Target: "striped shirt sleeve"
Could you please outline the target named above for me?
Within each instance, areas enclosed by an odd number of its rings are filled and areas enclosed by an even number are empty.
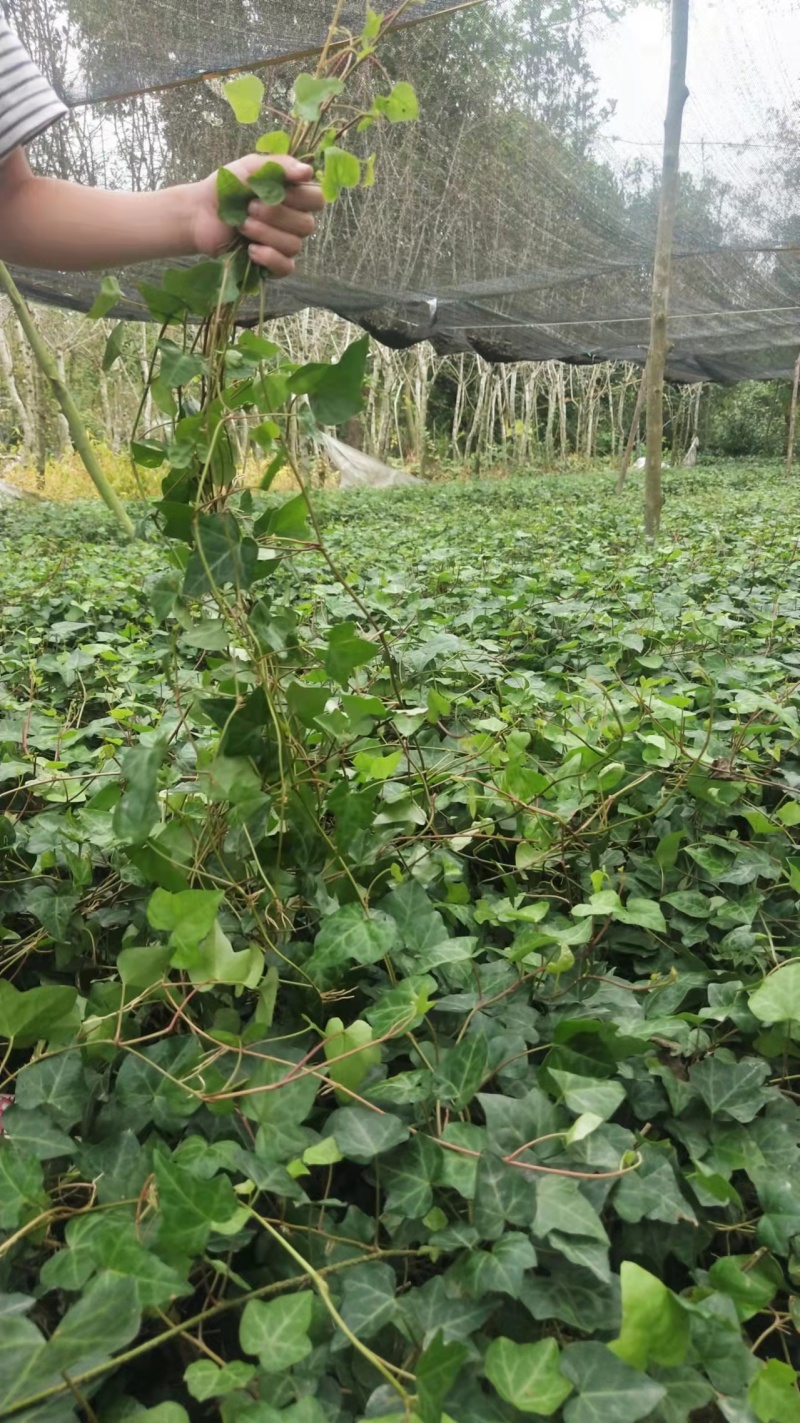
[[[15,148],[26,144],[67,113],[67,108],[50,85],[5,21],[0,16],[0,164]]]

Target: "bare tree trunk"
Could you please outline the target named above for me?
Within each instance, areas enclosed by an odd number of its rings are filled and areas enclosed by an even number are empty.
[[[560,365],[558,373],[558,391],[560,434],[560,457],[562,464],[566,464],[569,454],[568,422],[565,368]]]
[[[641,418],[647,387],[647,365],[642,372],[637,395],[637,399],[629,434],[620,465],[619,477],[616,488],[616,493],[621,494],[624,488],[634,449],[637,443]]]
[[[798,398],[800,394],[800,355],[798,355],[794,370],[794,377],[790,415],[787,456],[786,472],[789,477],[793,473],[798,406]]]
[[[8,392],[10,401],[17,418],[24,451],[27,455],[34,449],[34,429],[28,408],[20,393],[14,372],[13,362],[5,332],[0,326],[0,367]]]
[[[545,454],[548,467],[552,467],[555,461],[555,447],[554,430],[557,411],[557,384],[555,371],[548,367],[548,405],[545,434]]]
[[[653,296],[647,391],[647,455],[644,504],[645,530],[648,540],[655,540],[659,530],[663,499],[661,478],[662,464],[664,390],[668,343],[667,327],[671,284],[674,237],[679,190],[681,143],[684,110],[689,94],[686,82],[688,51],[690,0],[672,0],[672,54],[668,105],[665,126],[661,197],[653,280]]]
[[[62,458],[69,454],[72,448],[70,438],[69,427],[63,412],[59,410],[57,417],[57,424],[59,445],[58,454]],[[67,382],[66,373],[65,357],[63,348],[59,347],[56,352],[56,364],[60,380],[66,386]]]

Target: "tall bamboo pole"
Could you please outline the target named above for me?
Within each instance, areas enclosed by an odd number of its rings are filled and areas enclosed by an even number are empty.
[[[646,535],[650,541],[658,536],[663,499],[661,479],[665,372],[668,352],[668,324],[674,238],[679,190],[681,143],[684,108],[689,96],[686,80],[687,73],[690,0],[672,0],[672,50],[669,95],[665,126],[661,195],[654,268],[650,348],[648,360],[647,401],[647,450],[644,511]]]
[[[798,398],[800,394],[800,354],[795,364],[792,396],[790,414],[786,471],[787,475],[791,475],[793,471],[795,448],[798,407]]]
[[[60,376],[55,359],[41,335],[30,311],[5,264],[0,261],[0,285],[8,297],[28,341],[38,366],[46,379],[67,422],[74,446],[101,497],[115,516],[128,537],[135,538],[134,526],[121,501],[103,473],[92,445],[84,422],[67,386]]]

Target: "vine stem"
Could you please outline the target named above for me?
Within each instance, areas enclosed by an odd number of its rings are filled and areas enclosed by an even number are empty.
[[[102,1377],[110,1371],[145,1356],[169,1341],[185,1334],[190,1330],[201,1327],[208,1321],[243,1306],[250,1301],[290,1292],[306,1284],[310,1267],[304,1265],[305,1274],[280,1281],[255,1289],[233,1299],[225,1300],[164,1331],[156,1337],[102,1362],[76,1376],[13,1403],[3,1412],[3,1419],[15,1417],[79,1387]],[[420,1251],[399,1250],[366,1250],[356,1257],[352,1257],[314,1272],[325,1286],[325,1276],[336,1274],[372,1259],[386,1259],[402,1257],[416,1257]],[[359,1345],[362,1352],[365,1346]]]
[[[399,1395],[406,1406],[411,1403],[411,1397],[401,1383],[400,1377],[415,1383],[414,1375],[388,1364],[359,1339],[345,1322],[333,1302],[327,1282],[319,1271],[312,1267],[287,1239],[264,1218],[251,1208],[251,1215],[261,1226],[304,1270],[314,1286],[336,1326],[344,1334],[348,1341],[380,1374]]]

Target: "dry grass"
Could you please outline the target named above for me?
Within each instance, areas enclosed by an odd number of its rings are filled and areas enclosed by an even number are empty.
[[[0,477],[28,493],[54,501],[68,501],[100,498],[79,456],[73,451],[66,456],[49,459],[46,465],[43,483],[34,465],[0,464]],[[123,499],[132,500],[142,497],[158,497],[161,492],[162,471],[141,469],[135,472],[127,454],[114,452],[104,444],[95,444],[94,448],[101,468],[112,487]],[[280,470],[271,488],[280,491],[291,491],[297,488],[289,468]],[[263,466],[252,460],[244,484],[257,488],[263,474]]]

